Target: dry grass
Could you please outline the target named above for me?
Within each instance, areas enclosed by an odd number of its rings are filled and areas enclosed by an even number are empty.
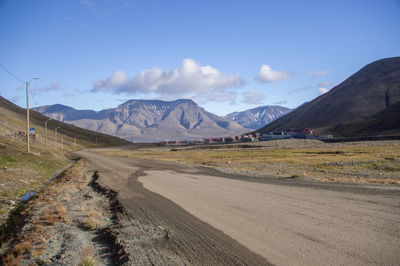
[[[89,215],[92,216],[101,216],[102,215],[101,212],[98,211],[94,209],[94,210],[89,211]]]
[[[89,231],[93,231],[101,229],[103,225],[102,224],[98,219],[91,216],[85,218],[81,221],[80,222],[80,227],[84,229]]]
[[[20,262],[20,258],[19,256],[17,257],[13,254],[15,253],[9,252],[11,253],[7,253],[2,259],[2,265],[7,266],[9,266],[20,265],[19,260]]]
[[[385,184],[399,184],[400,176],[400,141],[361,142],[329,144],[314,142],[299,141],[299,146],[294,139],[293,141],[268,142],[265,146],[250,146],[244,149],[237,145],[225,146],[221,145],[205,149],[201,146],[193,148],[174,148],[174,152],[169,148],[129,150],[103,150],[104,153],[113,155],[146,159],[188,163],[230,169],[237,171],[254,172],[263,175],[270,175],[286,178],[290,177],[314,179],[323,181],[372,183]]]
[[[95,258],[96,257],[91,256],[87,256],[89,257],[84,258],[80,264],[78,265],[83,266],[93,266],[97,264],[97,262]]]
[[[71,199],[70,195],[65,195],[67,196],[64,196],[61,200],[64,202],[69,202]]]
[[[384,178],[380,179],[376,178],[367,178],[369,179],[363,178],[341,177],[323,178],[321,178],[321,177],[316,180],[323,182],[346,182],[372,184],[376,184],[395,185],[400,185],[400,180],[391,178]]]
[[[55,225],[57,222],[62,221],[66,221],[67,210],[66,209],[64,206],[58,206],[51,206],[52,211],[50,208],[46,211],[42,213],[41,220],[45,222],[48,225]]]
[[[58,216],[55,214],[51,214],[47,213],[43,215],[41,219],[48,225],[55,225],[59,220]]]
[[[79,264],[79,266],[93,266],[97,264],[97,261],[94,255],[94,250],[93,246],[87,247],[89,248],[84,249],[81,255],[82,259],[83,258]]]
[[[23,254],[27,252],[32,249],[32,244],[28,242],[23,242],[18,244],[14,247],[14,251],[17,255],[18,253],[18,256]]]
[[[27,241],[22,241],[24,242],[20,242],[13,247],[2,259],[1,263],[3,264],[1,265],[20,265],[21,255],[22,255],[29,252],[33,247],[31,243]]]
[[[36,195],[34,200],[26,203],[21,210],[19,210],[12,221],[13,226],[17,226],[24,221],[21,216],[33,213],[32,217],[28,216],[28,223],[25,224],[23,233],[14,235],[13,231],[7,231],[6,234],[12,234],[10,240],[13,244],[8,247],[7,253],[3,253],[0,261],[0,265],[18,265],[27,259],[31,260],[39,256],[43,255],[49,243],[53,241],[53,237],[52,233],[58,222],[72,223],[63,200],[70,200],[70,193],[64,189],[69,183],[75,183],[75,179],[82,182],[83,170],[78,162],[72,169],[68,170],[59,178],[55,180],[44,190]],[[40,264],[41,259],[35,262]],[[60,200],[56,200],[58,197]]]

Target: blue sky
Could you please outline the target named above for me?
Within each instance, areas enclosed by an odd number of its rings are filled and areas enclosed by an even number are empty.
[[[31,107],[59,103],[79,109],[91,109],[98,110],[115,107],[129,99],[165,99],[191,98],[209,111],[222,115],[262,105],[272,105],[276,104],[293,108],[320,95],[341,82],[365,65],[379,59],[400,55],[400,0],[300,1],[227,1],[107,0],[0,0],[0,64],[22,80],[28,80],[38,75],[40,79],[31,82]],[[26,106],[24,84],[0,68],[0,95],[23,107]]]

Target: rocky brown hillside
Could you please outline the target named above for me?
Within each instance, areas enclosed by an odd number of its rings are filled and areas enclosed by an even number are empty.
[[[377,136],[381,135],[386,136],[400,136],[400,101],[386,109],[370,117],[363,119],[350,123],[337,125],[328,130],[336,135],[339,133],[344,136],[348,137],[359,136]]]
[[[244,133],[246,130],[235,122],[226,119],[213,114],[198,106],[194,101],[185,99],[173,101],[147,100],[130,100],[113,109],[104,110],[99,112],[87,110],[76,110],[70,107],[59,105],[43,106],[34,109],[52,118],[84,128],[100,132],[117,136],[135,142],[141,142],[184,139],[199,139],[207,137],[229,136]]]

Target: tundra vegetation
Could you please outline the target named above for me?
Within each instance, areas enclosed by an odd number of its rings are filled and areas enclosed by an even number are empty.
[[[335,143],[326,143],[314,140],[280,140],[266,142],[242,144],[192,146],[170,146],[135,149],[102,149],[103,153],[142,159],[159,160],[192,164],[218,168],[224,171],[230,171],[257,176],[314,180],[325,182],[345,182],[391,184],[400,185],[400,141],[378,141]]]
[[[51,178],[56,172],[69,164],[70,160],[59,151],[46,151],[45,149],[33,146],[31,154],[26,152],[26,144],[19,141],[13,141],[7,138],[0,136],[1,143],[0,152],[0,223],[4,221],[10,211],[21,199],[20,197],[26,194],[30,191],[37,191],[41,185]]]
[[[42,185],[70,163],[68,155],[73,151],[91,147],[128,144],[128,142],[114,137],[86,130],[54,120],[52,120],[34,111],[30,112],[30,127],[34,128],[35,132],[31,137],[31,153],[27,153],[27,147],[25,138],[26,126],[26,110],[17,106],[0,96],[0,224],[2,224],[10,211],[17,206],[21,200],[20,196],[24,195],[30,191],[39,191]],[[57,128],[57,140],[55,143],[55,128]],[[47,120],[47,135],[44,125]]]

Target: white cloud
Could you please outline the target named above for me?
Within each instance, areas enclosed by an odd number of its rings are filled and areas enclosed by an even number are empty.
[[[127,74],[123,71],[116,71],[106,79],[104,80],[94,81],[92,91],[109,91],[113,88],[117,88],[127,82],[128,80]]]
[[[258,104],[262,103],[262,102],[264,98],[265,97],[263,93],[259,92],[252,91],[248,91],[243,93],[243,98],[244,96],[243,102],[247,104]]]
[[[38,87],[30,86],[30,93],[34,96],[41,95],[39,94],[45,93],[57,91],[61,91],[62,89],[59,83],[53,83],[48,86]]]
[[[322,77],[327,75],[328,73],[329,75],[329,71],[325,70],[320,70],[322,71],[310,71],[309,74],[310,76],[315,77]]]
[[[321,95],[326,93],[331,89],[321,87],[321,88],[318,89],[318,93]]]
[[[124,71],[117,71],[104,80],[95,81],[91,90],[93,92],[103,91],[118,94],[122,93],[133,94],[153,94],[159,96],[170,96],[206,98],[217,101],[226,93],[229,88],[240,87],[244,85],[244,81],[238,74],[232,75],[228,74],[224,74],[212,66],[202,66],[197,62],[192,59],[184,59],[180,67],[173,70],[164,70],[158,67],[144,70],[130,79]],[[224,96],[226,100],[232,101],[233,96],[229,94]],[[211,97],[217,97],[214,99]]]
[[[45,92],[56,91],[60,91],[61,89],[61,87],[59,83],[55,83],[51,84],[52,85],[36,88],[34,88],[33,91],[37,93]]]
[[[288,79],[292,77],[292,76],[290,73],[281,71],[274,70],[268,65],[262,65],[260,68],[258,77],[255,79],[257,80],[261,83],[269,83]]]

